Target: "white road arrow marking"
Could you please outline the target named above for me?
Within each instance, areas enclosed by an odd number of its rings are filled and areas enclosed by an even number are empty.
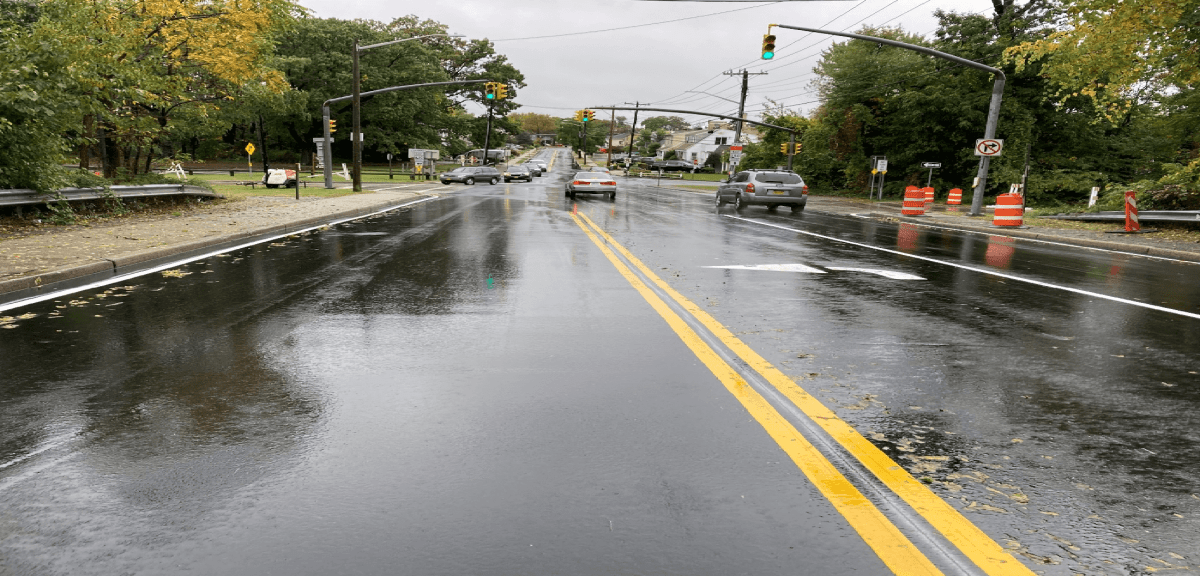
[[[924,278],[916,275],[888,270],[850,267],[826,267],[830,270],[843,271],[861,272],[873,274],[896,280],[925,280]]]
[[[705,266],[705,268],[767,271],[813,273],[822,274],[827,273],[820,269],[800,264],[764,264],[762,265],[753,265],[747,266],[741,265],[719,266]]]

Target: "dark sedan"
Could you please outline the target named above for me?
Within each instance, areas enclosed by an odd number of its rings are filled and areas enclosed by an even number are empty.
[[[515,165],[509,167],[503,174],[503,178],[506,183],[518,180],[532,181],[533,175],[529,169],[522,165]]]
[[[681,160],[665,160],[655,162],[650,165],[651,170],[674,171],[688,171],[693,169],[694,165],[689,162]]]

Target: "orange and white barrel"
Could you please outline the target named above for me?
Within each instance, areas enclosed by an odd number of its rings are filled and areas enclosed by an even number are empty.
[[[932,187],[927,186],[927,187],[922,188],[924,195],[924,200],[927,208],[935,202],[935,189]]]
[[[947,205],[961,205],[962,201],[962,190],[959,188],[955,188],[950,190],[948,194]]]
[[[1020,227],[1023,223],[1023,216],[1024,212],[1023,199],[1022,195],[1009,193],[997,196],[995,214],[993,221],[993,226],[1012,227]]]
[[[1136,192],[1132,191],[1128,191],[1124,193],[1125,199],[1125,232],[1131,232],[1140,231],[1141,227],[1138,217],[1138,210],[1136,200]]]
[[[902,206],[902,215],[917,216],[925,214],[925,194],[921,189],[914,186],[906,187],[905,195]]]

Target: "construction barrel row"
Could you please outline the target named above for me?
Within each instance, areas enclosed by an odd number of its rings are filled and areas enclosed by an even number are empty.
[[[993,224],[997,226],[1018,227],[1023,224],[1024,205],[1023,198],[1020,194],[1009,193],[998,196]],[[902,214],[908,216],[917,216],[924,215],[926,211],[935,201],[935,191],[933,187],[906,186],[902,208]],[[959,187],[949,190],[946,205],[957,206],[962,204],[962,191]]]

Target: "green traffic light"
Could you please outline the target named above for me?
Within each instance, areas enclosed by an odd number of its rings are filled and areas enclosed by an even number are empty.
[[[494,99],[495,97],[495,95],[493,94],[487,94],[486,97],[488,99]]]
[[[767,60],[772,59],[774,55],[774,53],[770,51],[767,51],[762,53],[762,59]]]

